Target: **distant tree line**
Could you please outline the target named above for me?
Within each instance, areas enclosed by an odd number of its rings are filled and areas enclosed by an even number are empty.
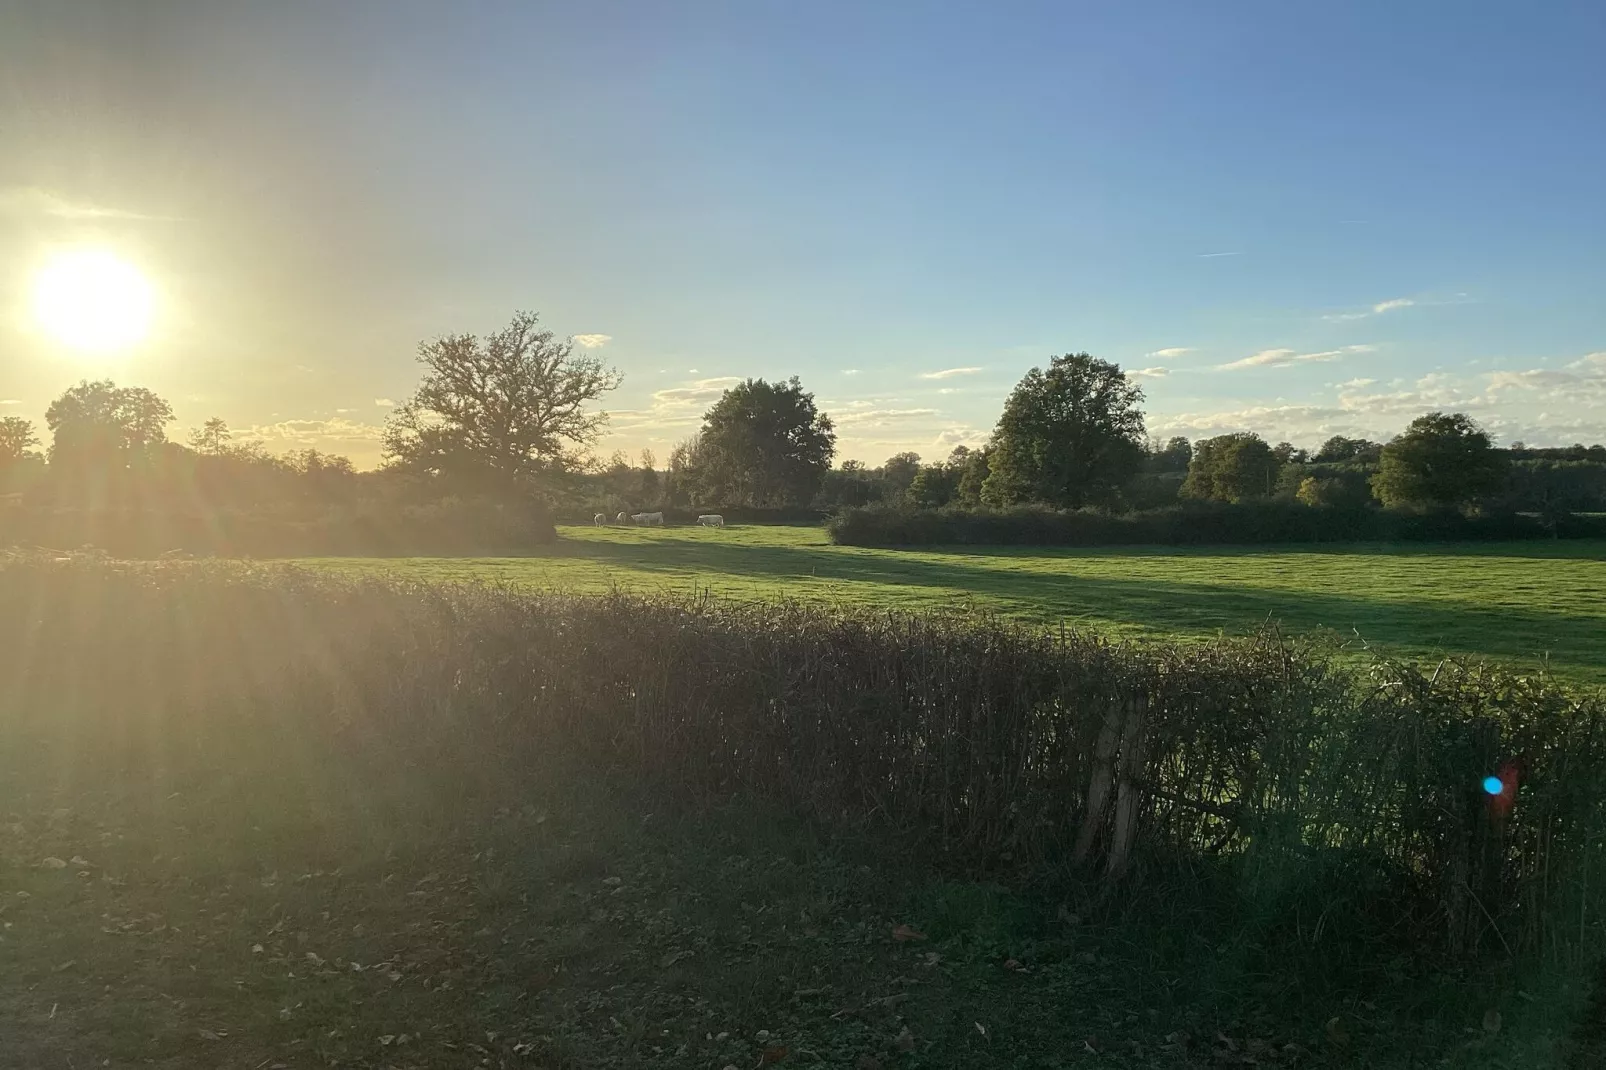
[[[418,541],[406,533],[433,532],[425,542],[516,544],[552,538],[552,517],[643,510],[744,510],[754,517],[797,518],[875,504],[912,509],[1004,510],[1026,506],[1120,515],[1192,502],[1239,506],[1268,501],[1319,509],[1529,513],[1550,524],[1574,513],[1606,512],[1606,446],[1499,449],[1466,414],[1435,412],[1420,416],[1387,444],[1334,435],[1313,452],[1244,431],[1195,440],[1147,436],[1141,391],[1116,364],[1083,353],[1065,354],[1027,372],[1009,395],[990,438],[927,464],[914,452],[898,453],[873,468],[852,459],[835,466],[835,426],[799,380],[748,379],[728,389],[703,415],[700,430],[673,447],[662,466],[650,451],[598,461],[591,454],[608,417],[593,406],[621,383],[620,373],[541,326],[535,313],[520,312],[503,328],[484,336],[449,335],[420,344],[421,383],[384,427],[384,464],[375,472],[358,472],[347,458],[309,448],[271,456],[259,441],[239,440],[222,420],[210,418],[178,444],[166,436],[175,418],[170,403],[147,389],[87,380],[62,393],[44,415],[49,444],[25,418],[0,417],[0,542],[26,540],[30,531],[70,537],[76,515],[101,517],[91,536],[117,526],[113,513],[189,515],[199,530],[228,531],[229,548],[375,543],[402,549]],[[32,523],[41,509],[51,511],[51,524]]]

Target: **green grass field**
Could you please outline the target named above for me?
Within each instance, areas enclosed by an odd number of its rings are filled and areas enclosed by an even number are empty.
[[[1125,638],[1198,638],[1243,633],[1271,622],[1291,632],[1330,629],[1355,648],[1419,657],[1490,657],[1528,669],[1544,665],[1559,676],[1581,682],[1606,683],[1606,543],[1588,542],[1267,548],[974,549],[894,551],[832,546],[819,528],[750,526],[722,529],[564,528],[560,543],[545,554],[514,558],[320,560],[317,565],[347,571],[396,571],[429,580],[484,580],[585,591],[698,592],[739,599],[794,599],[903,610],[985,609],[1028,621],[1084,627]]]

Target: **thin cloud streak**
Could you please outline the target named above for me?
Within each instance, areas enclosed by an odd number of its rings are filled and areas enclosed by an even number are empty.
[[[589,349],[600,348],[612,340],[612,335],[597,333],[590,333],[586,334],[579,334],[572,336],[574,342],[584,348]]]
[[[920,378],[930,380],[941,380],[963,375],[977,374],[985,370],[980,367],[959,367],[920,374]]]
[[[1279,348],[1264,350],[1239,360],[1217,366],[1217,370],[1225,371],[1259,367],[1278,368],[1301,363],[1322,362],[1338,360],[1349,354],[1370,352],[1375,350],[1375,345],[1348,345],[1337,349],[1303,354],[1289,348]]]

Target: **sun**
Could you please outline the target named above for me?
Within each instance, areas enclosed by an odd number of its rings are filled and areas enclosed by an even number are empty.
[[[109,353],[129,349],[143,340],[149,332],[154,304],[154,288],[137,267],[104,249],[81,249],[57,253],[41,267],[34,280],[33,313],[40,327],[55,340],[74,349],[99,353]]]

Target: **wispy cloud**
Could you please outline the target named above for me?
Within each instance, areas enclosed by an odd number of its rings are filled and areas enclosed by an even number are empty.
[[[740,377],[721,377],[701,380],[688,385],[660,390],[653,394],[654,401],[663,404],[676,405],[693,404],[716,399],[728,389],[742,382]]]
[[[982,445],[989,436],[989,432],[983,429],[968,427],[954,427],[939,432],[932,444],[938,447],[945,447],[951,450],[954,446],[963,445],[974,447]]]
[[[70,220],[108,220],[155,221],[171,220],[175,217],[148,214],[114,207],[72,200],[51,191],[36,187],[0,187],[0,215],[42,216]]]
[[[19,399],[0,399],[0,405],[8,406],[19,405],[22,403]]]
[[[1156,366],[1142,369],[1131,370],[1126,373],[1128,378],[1138,380],[1163,378],[1170,374],[1170,369]]]
[[[387,398],[374,398],[374,406],[388,408],[395,407],[397,403],[393,399]]]
[[[1172,347],[1170,348],[1160,349],[1146,354],[1147,357],[1157,359],[1174,359],[1185,355],[1194,351],[1193,347]]]
[[[248,436],[273,442],[288,443],[295,445],[323,445],[333,443],[369,444],[381,440],[385,431],[382,426],[337,417],[326,420],[295,419],[251,427],[245,432]]]
[[[1308,353],[1300,353],[1293,349],[1279,348],[1264,350],[1239,360],[1217,366],[1217,370],[1236,370],[1259,367],[1278,368],[1303,363],[1335,361],[1349,354],[1371,352],[1377,347],[1371,345],[1349,345],[1337,349]]]
[[[589,333],[587,334],[579,334],[572,336],[575,343],[586,349],[600,348],[612,340],[612,335],[597,333]]]
[[[1197,258],[1218,258],[1239,256],[1244,255],[1243,251],[1224,251],[1220,252],[1212,252],[1195,254]]]
[[[1361,389],[1375,384],[1378,380],[1371,378],[1355,378],[1339,384],[1339,389],[1347,389],[1354,390]]]
[[[859,427],[866,426],[882,426],[892,423],[935,416],[939,414],[938,410],[929,408],[914,408],[910,409],[877,409],[856,411],[843,414],[834,418],[837,424]]]
[[[1365,319],[1392,311],[1415,306],[1419,302],[1410,298],[1395,298],[1377,302],[1368,309],[1329,314],[1321,317],[1325,322],[1344,322]]]
[[[966,375],[981,373],[984,369],[980,367],[959,367],[929,372],[920,374],[920,378],[930,380],[941,380]]]
[[[861,370],[856,368],[844,369],[841,374],[848,376],[853,376],[861,374]]]

